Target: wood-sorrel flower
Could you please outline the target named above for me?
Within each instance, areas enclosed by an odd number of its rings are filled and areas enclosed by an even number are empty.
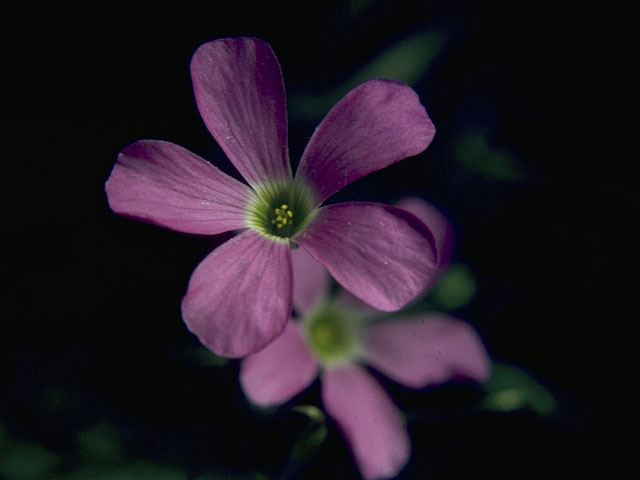
[[[454,378],[466,378],[481,382],[488,379],[490,368],[489,357],[478,335],[467,323],[443,314],[434,313],[399,317],[387,322],[372,322],[370,317],[377,313],[352,297],[339,296],[331,302],[326,299],[328,278],[327,271],[302,249],[293,250],[294,305],[302,320],[290,320],[283,333],[262,350],[247,357],[241,365],[240,381],[246,396],[253,402],[262,406],[278,405],[287,401],[309,386],[321,371],[321,393],[324,407],[339,426],[351,447],[356,462],[364,478],[370,479],[394,477],[407,462],[411,451],[409,436],[401,413],[383,388],[360,364],[368,364],[399,383],[412,388],[421,388],[442,383]],[[400,203],[421,218],[433,222],[437,245],[444,249],[450,249],[452,231],[446,219],[431,206],[417,199],[408,199]],[[447,266],[442,263],[439,271]]]
[[[293,178],[289,161],[284,83],[279,64],[269,44],[251,37],[215,40],[199,47],[192,58],[191,71],[196,103],[206,126],[250,186],[234,180],[202,158],[172,143],[152,140],[138,141],[122,150],[105,187],[110,206],[115,212],[179,231],[200,234],[214,234],[234,230],[244,231],[209,254],[193,272],[182,305],[182,316],[188,328],[213,352],[228,357],[239,357],[258,350],[282,332],[290,316],[292,291],[290,248],[294,240],[330,271],[336,280],[355,295],[378,309],[390,311],[402,307],[419,293],[434,275],[437,257],[432,233],[414,216],[396,208],[373,203],[342,203],[319,208],[325,199],[354,180],[426,149],[436,131],[413,89],[391,80],[371,80],[350,91],[327,115],[312,135]]]

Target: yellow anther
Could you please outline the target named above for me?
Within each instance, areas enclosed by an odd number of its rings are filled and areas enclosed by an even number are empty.
[[[283,227],[287,225],[293,225],[293,212],[289,208],[288,204],[283,204],[278,208],[274,208],[275,218],[276,219],[272,219],[271,224],[275,225],[277,229],[281,229]]]

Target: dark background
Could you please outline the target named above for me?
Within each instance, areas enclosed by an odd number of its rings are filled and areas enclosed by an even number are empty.
[[[421,196],[439,206],[455,223],[458,239],[455,260],[469,266],[478,288],[471,302],[452,313],[475,325],[495,361],[516,365],[544,385],[555,396],[556,412],[545,416],[523,407],[507,413],[480,409],[482,388],[461,383],[415,393],[382,380],[409,418],[414,457],[401,478],[452,478],[458,475],[518,476],[614,472],[626,454],[618,433],[628,427],[632,409],[628,389],[634,373],[624,341],[637,317],[625,308],[637,283],[629,253],[639,240],[631,231],[638,217],[629,165],[633,157],[624,149],[637,135],[637,59],[632,58],[629,15],[611,3],[594,10],[529,1],[512,6],[472,1],[399,2],[371,1],[255,4],[240,1],[203,7],[128,6],[27,5],[2,11],[2,229],[0,271],[2,286],[0,358],[0,474],[12,478],[98,478],[106,472],[125,471],[136,478],[257,478],[268,477],[357,478],[357,471],[338,431],[330,421],[328,437],[308,463],[292,464],[289,451],[305,430],[307,419],[289,408],[296,404],[319,404],[318,383],[283,409],[265,412],[248,405],[237,383],[238,361],[225,363],[205,354],[180,320],[179,304],[193,267],[226,236],[207,238],[176,233],[117,216],[108,209],[103,187],[119,150],[137,139],[154,138],[177,142],[235,174],[200,119],[193,97],[188,68],[191,55],[201,43],[224,36],[253,35],[270,42],[282,66],[288,96],[291,158],[296,162],[315,126],[341,94],[374,71],[412,83],[438,130],[428,151],[356,182],[331,199],[394,202],[408,193]]]

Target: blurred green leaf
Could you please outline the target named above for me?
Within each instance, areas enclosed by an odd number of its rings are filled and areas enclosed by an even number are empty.
[[[446,271],[434,289],[431,294],[434,303],[439,307],[445,310],[454,310],[460,308],[470,302],[476,292],[477,288],[475,279],[469,268],[462,264],[452,264]]]
[[[198,347],[194,352],[194,354],[197,359],[203,366],[210,367],[220,367],[229,363],[229,359],[219,356],[204,347]]]
[[[416,34],[399,41],[387,48],[356,74],[347,82],[348,90],[368,80],[375,78],[385,78],[397,80],[413,86],[426,72],[436,55],[441,49],[445,42],[445,34],[437,29]]]
[[[292,451],[292,459],[299,463],[305,463],[313,457],[326,438],[328,432],[326,424],[322,423],[314,428],[304,432],[297,440]]]
[[[165,467],[148,462],[141,461],[125,465],[114,467],[100,467],[102,468],[91,467],[79,469],[64,477],[64,480],[187,480],[187,473],[179,469]]]
[[[313,405],[297,405],[292,408],[293,411],[300,413],[308,417],[311,421],[320,423],[325,421],[325,415],[323,411],[317,407]]]
[[[313,457],[326,438],[328,432],[326,424],[326,416],[320,409],[312,405],[299,405],[291,409],[304,415],[309,419],[309,423],[305,427],[297,439],[291,453],[291,460],[297,464],[306,463]]]
[[[483,408],[494,411],[512,411],[529,408],[542,416],[553,414],[556,409],[556,402],[551,392],[525,372],[517,367],[496,363],[493,367],[492,377],[485,386],[486,396],[483,402]]]
[[[85,454],[93,459],[101,459],[108,460],[117,459],[122,456],[122,449],[118,437],[118,430],[112,425],[105,423],[101,423],[77,434],[77,442],[79,446]]]
[[[339,87],[326,92],[309,94],[301,93],[292,93],[289,104],[292,118],[296,118],[308,120],[317,120],[326,114],[347,92],[368,80],[375,78],[384,78],[396,80],[411,85],[416,84],[426,72],[433,60],[445,44],[446,36],[441,30],[430,30],[418,33],[403,39],[393,44],[384,50]]]
[[[479,130],[467,134],[454,146],[454,155],[457,160],[468,169],[492,179],[504,181],[510,181],[519,180],[522,176],[514,157],[504,151],[496,149],[490,146],[487,140],[486,132]]]
[[[0,455],[0,477],[10,480],[25,480],[50,477],[50,473],[60,462],[58,456],[50,452],[37,444],[16,444],[4,450]]]

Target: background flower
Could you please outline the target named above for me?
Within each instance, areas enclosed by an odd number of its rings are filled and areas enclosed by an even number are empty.
[[[215,234],[238,229],[246,230],[211,253],[194,271],[182,304],[182,316],[189,329],[211,350],[222,356],[239,357],[260,349],[284,329],[291,307],[290,241],[295,240],[329,270],[342,285],[367,302],[383,310],[395,310],[406,304],[432,280],[436,260],[431,231],[400,210],[378,204],[352,202],[317,208],[329,196],[360,177],[425,150],[436,131],[414,92],[408,86],[388,80],[371,80],[352,90],[331,110],[317,128],[303,154],[294,180],[289,162],[284,85],[280,67],[269,45],[255,37],[214,40],[199,47],[190,63],[196,101],[206,126],[251,188],[235,180],[200,157],[172,143],[150,140],[139,141],[122,150],[105,187],[111,208],[118,213],[183,232],[203,234]]]
[[[328,413],[337,423],[350,445],[362,475],[368,479],[394,477],[408,460],[411,448],[409,438],[402,415],[382,387],[361,365],[367,364],[403,385],[417,389],[439,384],[455,378],[465,378],[483,382],[489,378],[489,358],[480,339],[470,326],[459,320],[437,313],[402,316],[383,322],[376,322],[367,316],[376,314],[355,299],[326,300],[328,273],[301,248],[293,251],[295,301],[301,321],[291,320],[282,335],[259,352],[249,356],[242,363],[240,379],[244,392],[252,402],[262,406],[278,405],[286,402],[309,386],[320,372],[323,404]],[[408,199],[400,203],[411,207],[424,220],[435,220],[436,242],[439,246],[452,245],[451,230],[445,218],[433,207],[418,199]]]

